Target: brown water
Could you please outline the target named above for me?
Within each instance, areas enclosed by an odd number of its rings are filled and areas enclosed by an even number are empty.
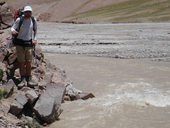
[[[65,69],[68,76],[73,82],[75,87],[81,90],[95,93],[96,98],[91,99],[84,101],[79,100],[74,102],[67,102],[62,105],[64,111],[60,117],[60,120],[50,125],[49,128],[116,128],[170,128],[170,62],[159,62],[147,60],[129,59],[120,59],[104,58],[90,57],[79,55],[72,55],[50,54],[45,54],[46,58],[50,59],[51,62],[60,68]]]
[[[67,102],[62,105],[64,111],[60,117],[60,120],[50,125],[49,128],[128,128],[170,128],[170,41],[169,43],[170,35],[170,23],[139,23],[135,24],[131,23],[127,24],[80,24],[76,25],[70,24],[40,23],[39,33],[38,38],[44,52],[49,52],[44,55],[55,65],[65,70],[68,76],[73,82],[75,87],[81,90],[94,93],[96,98],[91,99],[84,101]],[[89,57],[86,55],[95,56],[99,56],[102,58],[93,57]],[[124,58],[122,59],[113,59],[115,58]],[[75,54],[73,55],[65,55],[67,54]],[[74,55],[76,54],[83,54],[81,55]],[[104,58],[106,57],[113,57],[111,58]]]

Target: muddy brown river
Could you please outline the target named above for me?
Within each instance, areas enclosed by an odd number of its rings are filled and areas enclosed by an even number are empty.
[[[39,33],[38,37],[42,48],[45,53],[45,57],[58,67],[66,71],[68,77],[73,83],[75,87],[81,90],[94,93],[97,98],[90,99],[86,101],[79,100],[74,102],[67,102],[62,105],[64,111],[60,117],[60,120],[55,122],[47,127],[52,128],[121,128],[170,128],[170,43],[169,41],[170,37],[169,33],[170,23],[159,23],[155,24],[153,23],[131,24],[99,24],[91,25],[93,24],[81,25],[64,24],[42,23],[39,26]]]

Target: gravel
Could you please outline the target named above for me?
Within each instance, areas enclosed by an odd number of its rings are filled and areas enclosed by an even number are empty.
[[[108,57],[126,59],[135,59],[148,58],[153,60],[166,61],[170,61],[170,32],[169,27],[170,29],[170,23],[138,23],[116,24],[69,24],[47,23],[39,23],[39,31],[38,38],[39,42],[42,47],[43,51],[48,53],[67,54],[82,54],[94,56],[104,57]]]

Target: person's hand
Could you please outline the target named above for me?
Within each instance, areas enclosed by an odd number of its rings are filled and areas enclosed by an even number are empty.
[[[12,31],[12,35],[15,36],[19,35],[18,34],[18,32],[16,31]]]
[[[32,40],[32,43],[35,47],[37,44],[37,40]]]

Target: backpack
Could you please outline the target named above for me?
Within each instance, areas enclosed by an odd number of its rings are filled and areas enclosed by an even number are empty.
[[[23,9],[17,9],[14,13],[14,21],[17,21],[15,20],[23,15]]]
[[[17,31],[19,32],[21,26],[24,20],[24,15],[23,17],[24,13],[23,10],[25,9],[23,8],[19,8],[21,9],[17,9],[14,14],[14,20],[15,22],[17,18],[20,18],[19,26]],[[35,31],[35,21],[34,17],[31,17],[33,24],[33,31]]]

